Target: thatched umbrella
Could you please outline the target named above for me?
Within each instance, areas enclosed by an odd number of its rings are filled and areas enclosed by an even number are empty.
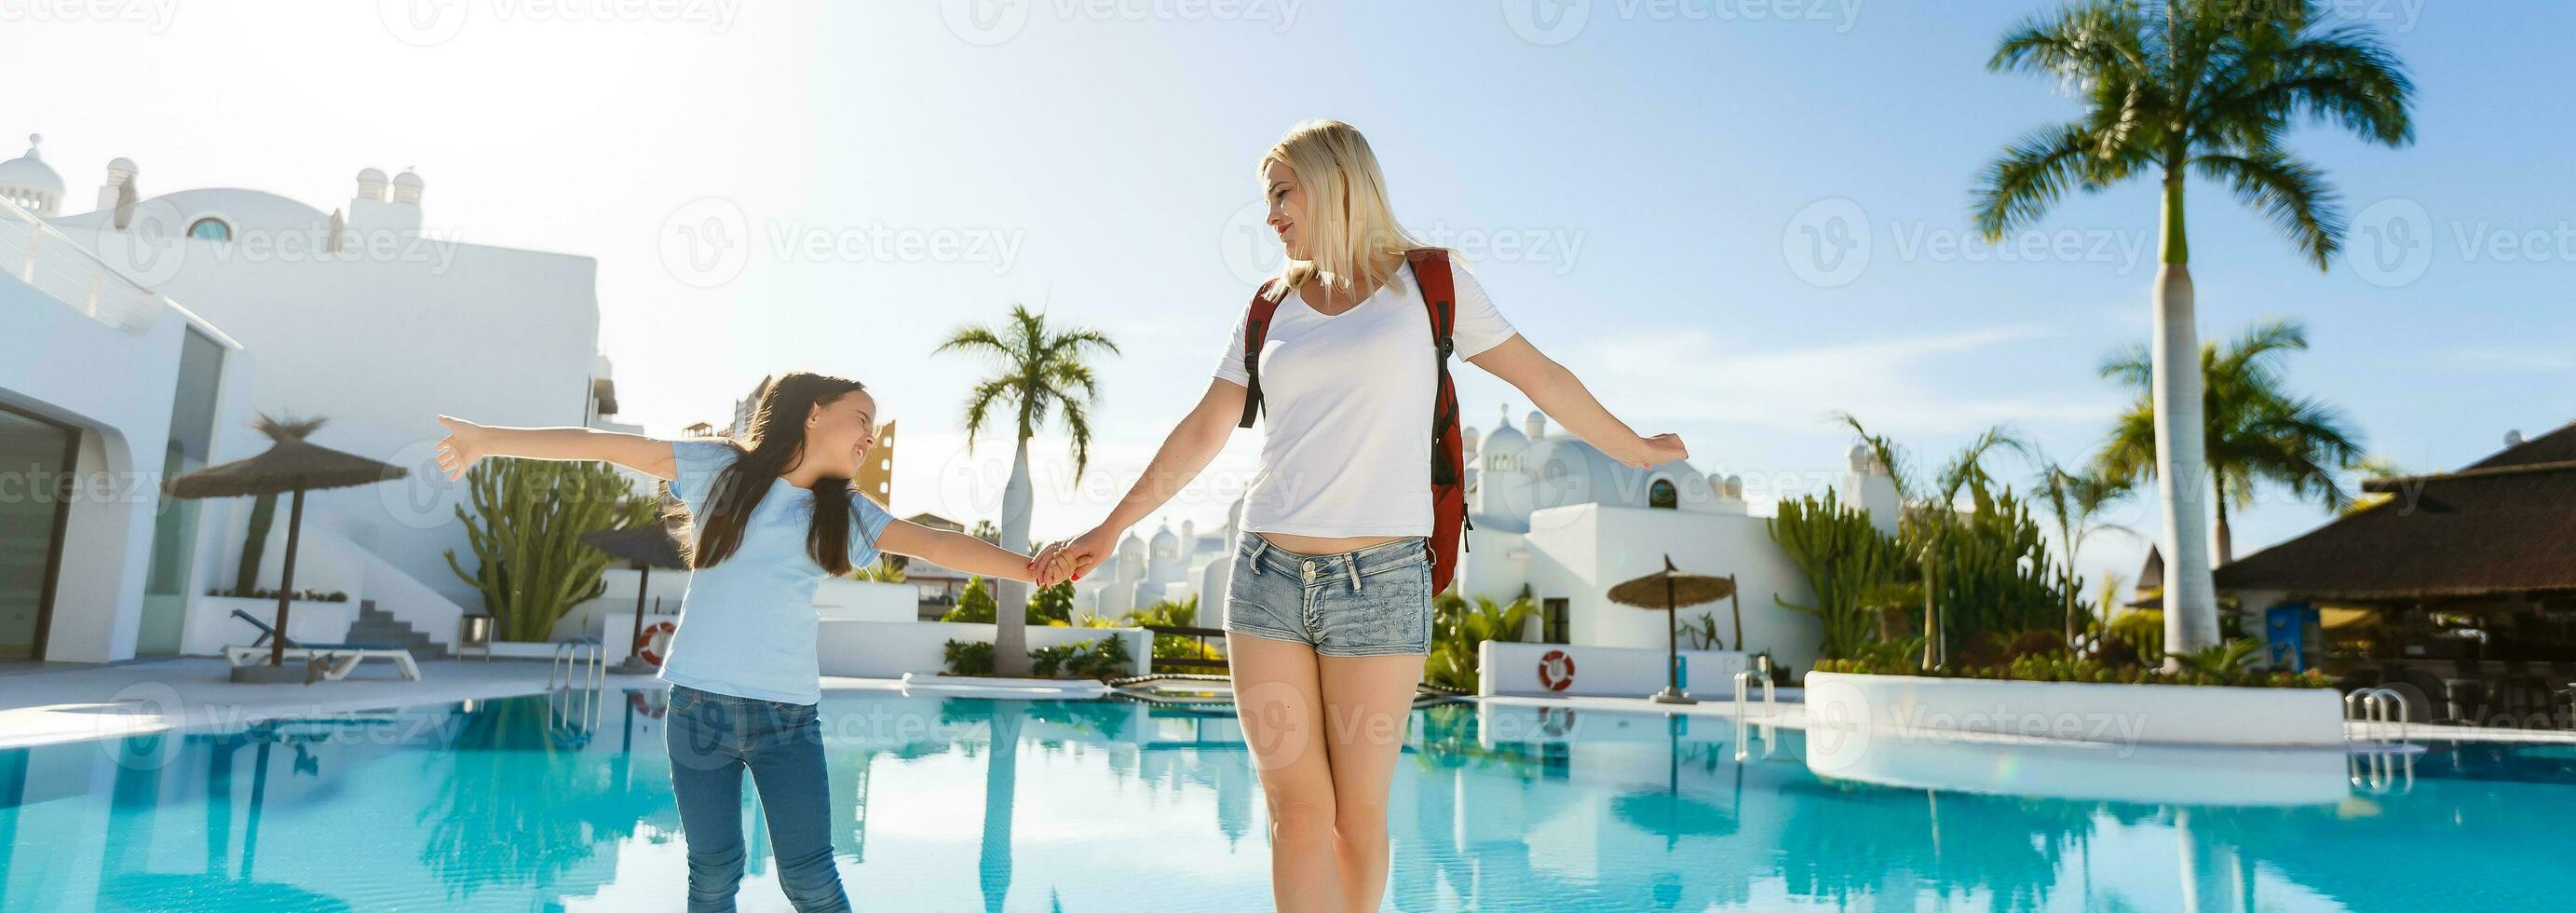
[[[1732,577],[1718,577],[1677,571],[1667,554],[1661,571],[1618,584],[1610,589],[1608,596],[1615,603],[1643,608],[1666,610],[1668,617],[1668,686],[1652,697],[1656,702],[1682,704],[1697,703],[1679,687],[1677,608],[1681,606],[1702,604],[1734,597],[1736,588]]]
[[[262,415],[253,427],[273,439],[271,448],[256,457],[193,471],[170,480],[165,488],[172,497],[191,499],[291,494],[292,504],[274,624],[271,667],[282,666],[305,492],[370,484],[405,477],[407,469],[312,444],[305,439],[328,420],[324,419],[278,419]]]
[[[585,544],[626,562],[639,571],[639,584],[630,643],[641,644],[650,569],[685,569],[687,565],[676,531],[661,522],[637,526],[593,531],[581,534],[580,540]],[[642,660],[640,647],[615,669],[622,674],[650,674],[654,669]]]

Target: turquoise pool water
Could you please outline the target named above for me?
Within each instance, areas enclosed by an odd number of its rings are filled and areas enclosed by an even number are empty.
[[[1871,745],[1872,762],[1811,765],[1804,737],[1715,720],[1458,705],[1418,711],[1394,791],[1392,909],[2490,910],[2567,908],[2576,901],[2576,747],[2437,744],[2412,755],[2058,751],[1983,746]],[[685,874],[654,691],[583,702],[570,695],[534,696],[211,733],[171,734],[0,752],[0,909],[286,910],[327,909],[653,910],[674,908]],[[1127,703],[991,700],[858,692],[825,700],[841,873],[862,910],[1256,910],[1268,907],[1262,802],[1231,717]],[[785,910],[758,836],[743,908]]]

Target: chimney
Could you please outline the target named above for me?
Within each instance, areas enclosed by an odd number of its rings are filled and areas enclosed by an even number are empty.
[[[129,197],[123,195],[132,193],[134,179],[138,170],[131,160],[121,157],[111,160],[107,167],[106,179],[98,194],[97,208],[102,210],[117,209],[130,206]],[[124,228],[123,219],[117,227]]]

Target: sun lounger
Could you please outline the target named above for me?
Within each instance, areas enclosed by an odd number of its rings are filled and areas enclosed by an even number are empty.
[[[227,645],[223,651],[229,663],[238,667],[267,661],[273,649],[266,645],[273,636],[283,641],[285,658],[290,661],[309,663],[313,674],[308,676],[308,683],[315,679],[333,681],[343,680],[367,659],[391,660],[405,680],[419,680],[421,676],[415,659],[408,650],[395,645],[347,643],[327,644],[303,644],[287,638],[256,617],[237,609],[230,613],[253,626],[262,633],[251,645]]]

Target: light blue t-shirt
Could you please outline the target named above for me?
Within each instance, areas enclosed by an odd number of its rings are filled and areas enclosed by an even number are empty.
[[[818,616],[812,600],[827,571],[808,554],[807,543],[814,492],[777,477],[747,521],[737,551],[714,566],[695,570],[684,597],[681,617],[659,677],[664,681],[727,695],[808,705],[820,702],[817,650]],[[725,441],[695,440],[672,443],[677,476],[669,488],[696,516],[704,510],[717,473],[738,458],[741,452]],[[877,558],[876,540],[893,517],[872,499],[850,492],[852,527],[848,547],[852,566],[865,566]]]

